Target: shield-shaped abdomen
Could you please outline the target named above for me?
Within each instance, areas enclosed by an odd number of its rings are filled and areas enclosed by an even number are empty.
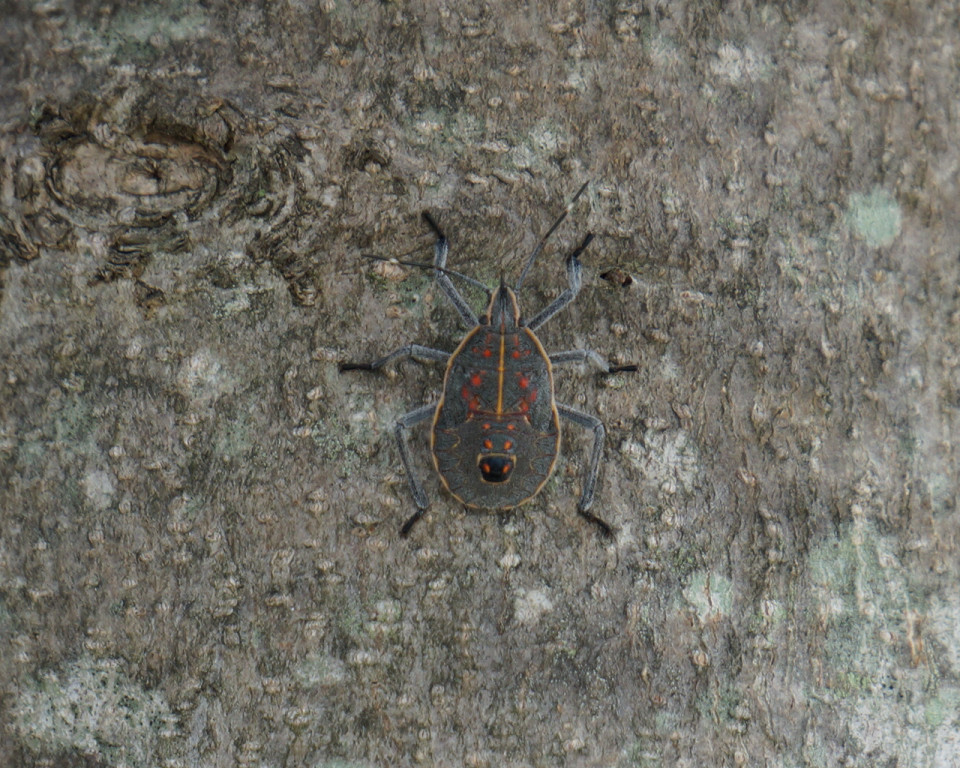
[[[549,478],[558,455],[560,434],[558,414],[555,405],[550,362],[535,334],[525,327],[480,325],[467,335],[450,359],[445,376],[443,394],[435,415],[431,437],[431,448],[436,468],[448,490],[467,506],[504,510],[517,506],[533,497]]]

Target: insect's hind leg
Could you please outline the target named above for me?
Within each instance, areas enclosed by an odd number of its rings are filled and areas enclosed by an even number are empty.
[[[446,273],[437,270],[436,279],[443,292],[454,306],[461,318],[468,328],[472,328],[479,324],[478,318],[454,285]],[[435,219],[427,212],[423,212],[422,216],[437,237],[434,248],[434,266],[440,270],[446,268],[446,261],[449,250],[449,243]]]
[[[344,362],[339,365],[340,372],[355,370],[367,370],[372,371],[377,370],[393,362],[413,358],[447,363],[451,353],[415,344],[408,344],[380,358],[369,363]]]
[[[584,482],[584,486],[578,505],[578,513],[584,518],[597,525],[605,536],[612,536],[613,532],[610,526],[599,517],[588,511],[592,505],[599,471],[599,463],[602,455],[605,438],[605,429],[601,420],[595,417],[558,403],[557,409],[560,416],[582,427],[593,430],[594,436],[594,441]]]
[[[438,404],[433,403],[421,407],[402,416],[395,425],[395,433],[404,469],[407,475],[409,486],[417,509],[416,513],[407,520],[401,528],[400,535],[405,537],[414,525],[423,515],[429,505],[429,500],[414,472],[408,444],[408,432],[410,428],[433,416]]]

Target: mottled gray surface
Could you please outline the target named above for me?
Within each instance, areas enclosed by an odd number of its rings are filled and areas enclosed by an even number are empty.
[[[25,0],[4,4],[0,58],[0,766],[859,766],[960,765],[960,524],[956,501],[960,352],[957,9],[955,3],[556,3],[516,10],[472,3],[93,3]],[[557,377],[562,399],[606,420],[609,437],[596,510],[618,529],[611,543],[574,514],[589,437],[568,429],[558,472],[534,501],[513,515],[466,513],[439,489],[419,430],[414,454],[434,506],[406,541],[396,532],[413,509],[391,434],[395,417],[437,395],[443,371],[410,361],[390,376],[337,372],[338,360],[371,358],[409,340],[452,350],[462,330],[426,272],[371,265],[364,253],[429,259],[431,238],[418,213],[431,209],[452,237],[451,266],[489,282],[516,271],[582,181],[593,182],[544,254],[521,301],[540,308],[563,288],[562,254],[592,230],[581,299],[542,330],[547,348],[590,347],[642,370],[605,379],[574,368]]]

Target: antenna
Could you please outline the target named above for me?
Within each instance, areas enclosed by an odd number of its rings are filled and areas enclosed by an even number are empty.
[[[383,257],[370,254],[362,254],[363,258],[394,264],[419,268],[428,269],[454,277],[458,278],[480,289],[486,294],[488,299],[491,297],[491,291],[486,285],[479,281],[464,274],[428,263],[415,262],[388,257]]]
[[[522,285],[532,267],[534,262],[548,239],[564,220],[576,202],[589,185],[589,181],[586,181],[573,197],[567,205],[563,212],[541,239],[527,261],[515,287],[515,293],[519,293]]]

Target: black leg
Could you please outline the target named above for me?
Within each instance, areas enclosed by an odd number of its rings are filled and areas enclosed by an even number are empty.
[[[531,330],[536,330],[568,305],[575,300],[581,288],[582,265],[579,260],[579,256],[586,248],[593,239],[593,234],[588,234],[581,243],[567,258],[566,264],[569,287],[562,292],[559,296],[531,320],[524,324]]]
[[[435,276],[441,289],[453,305],[468,328],[472,328],[479,324],[478,318],[454,285],[447,274],[438,271]],[[424,212],[422,216],[434,232],[437,238],[435,246],[434,266],[440,269],[445,268],[449,247],[448,241],[437,223],[429,213]]]
[[[557,409],[560,416],[582,427],[593,430],[594,436],[594,441],[584,481],[584,486],[578,505],[578,513],[586,519],[597,525],[606,536],[612,536],[613,532],[610,526],[600,518],[588,511],[592,505],[599,471],[599,463],[602,456],[605,439],[605,429],[600,419],[558,403]]]
[[[603,373],[610,374],[620,372],[634,372],[638,370],[638,366],[633,364],[627,365],[613,365],[596,352],[592,350],[581,350],[571,350],[550,354],[549,358],[552,365],[574,362],[582,363],[589,362]]]
[[[399,419],[395,426],[395,433],[400,452],[402,462],[407,475],[410,488],[414,501],[418,509],[414,515],[405,522],[400,531],[401,536],[406,536],[415,523],[421,518],[429,505],[429,500],[414,472],[409,450],[407,435],[409,429],[413,426],[432,417],[436,410],[438,403],[432,403],[424,406],[406,414]]]
[[[416,358],[446,363],[449,358],[449,353],[415,344],[408,344],[370,363],[359,363],[345,362],[340,364],[339,368],[341,372],[353,370],[377,370],[392,362],[412,358]]]

